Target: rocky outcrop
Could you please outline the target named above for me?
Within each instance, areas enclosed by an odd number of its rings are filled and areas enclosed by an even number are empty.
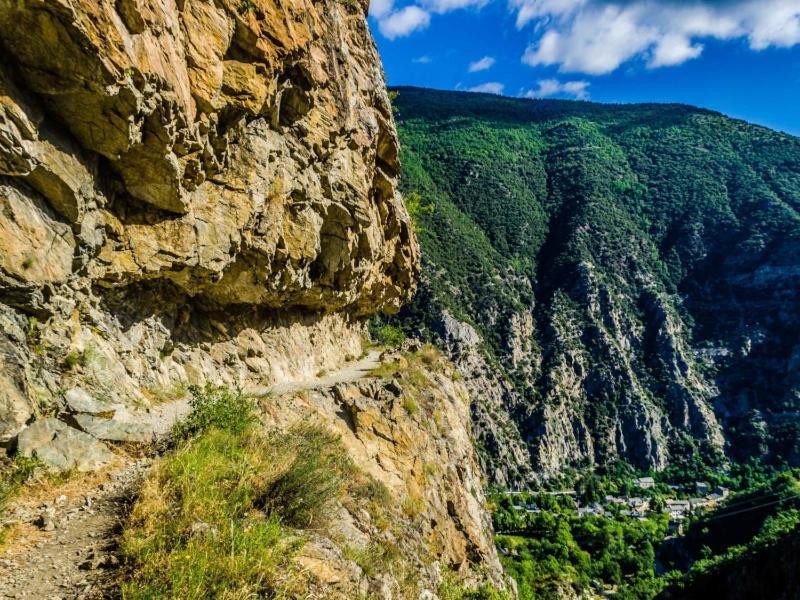
[[[64,406],[63,391],[80,384],[96,396],[117,404],[154,402],[177,386],[204,381],[243,385],[306,377],[360,353],[361,318],[378,311],[393,312],[413,294],[418,268],[417,242],[395,183],[399,170],[397,138],[377,54],[365,22],[365,7],[355,2],[240,0],[162,3],[147,0],[26,2],[12,0],[0,6],[0,42],[4,55],[0,76],[0,313],[4,327],[0,345],[0,443],[8,444],[38,412]],[[98,422],[85,414],[72,421],[98,434]]]
[[[0,445],[63,470],[86,470],[111,462],[114,442],[148,442],[188,410],[188,385],[210,383],[241,389],[272,389],[273,383],[307,382],[361,354],[365,317],[377,312],[393,313],[413,295],[419,271],[417,239],[396,185],[399,172],[398,141],[377,53],[367,27],[365,2],[334,0],[200,0],[195,2],[140,0],[11,0],[0,5],[0,235]],[[379,524],[357,506],[338,506],[336,536],[309,535],[299,565],[317,578],[322,597],[416,597],[435,588],[451,570],[462,581],[503,583],[483,496],[481,469],[474,452],[466,390],[452,381],[454,371],[437,357],[412,373],[265,401],[265,420],[281,427],[312,419],[339,433],[354,462],[385,487],[388,518]],[[355,560],[382,549],[397,557],[397,568],[370,574]]]
[[[23,430],[19,437],[18,444],[19,455],[28,458],[36,457],[44,463],[65,472],[73,469],[83,472],[95,470],[113,462],[114,456],[102,443],[85,433],[72,428],[54,417],[39,420]]]
[[[476,439],[481,450],[479,456],[484,470],[494,483],[506,489],[526,489],[531,482],[536,480],[531,453],[520,432],[517,424],[510,415],[524,411],[525,404],[522,397],[500,369],[488,362],[485,352],[485,344],[479,333],[470,324],[458,320],[445,310],[442,315],[438,341],[442,347],[454,361],[471,398],[471,407]],[[529,359],[530,355],[520,355],[520,362]]]
[[[504,588],[504,579],[495,548],[483,489],[485,484],[474,446],[470,422],[470,396],[453,366],[431,347],[417,347],[417,351],[391,357],[380,367],[383,377],[374,377],[325,389],[306,391],[264,401],[268,424],[287,429],[298,423],[319,423],[334,429],[354,463],[389,492],[380,505],[388,512],[380,523],[360,505],[342,506],[333,517],[333,531],[320,539],[311,539],[301,552],[300,563],[319,581],[322,597],[351,598],[366,594],[380,598],[418,598],[436,592],[446,573],[455,574],[470,586],[485,583]],[[389,546],[397,556],[374,573],[364,573],[351,557],[379,556]]]

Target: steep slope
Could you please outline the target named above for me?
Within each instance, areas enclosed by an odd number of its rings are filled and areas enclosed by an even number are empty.
[[[366,23],[367,2],[334,0],[214,0],[193,2],[144,0],[37,0],[0,3],[0,378],[0,451],[65,471],[90,471],[114,461],[116,442],[149,443],[157,432],[139,416],[179,404],[186,408],[190,385],[214,384],[229,389],[296,389],[362,354],[366,317],[378,311],[393,313],[412,296],[419,274],[419,248],[398,187],[398,140],[377,52]],[[449,429],[439,431],[424,412],[409,420],[386,411],[378,387],[348,392],[353,405],[331,396],[317,397],[320,427],[360,437],[348,450],[348,459],[366,469],[410,476],[408,487],[427,481],[411,454],[438,458],[442,476],[430,478],[432,490],[411,490],[431,501],[420,509],[419,538],[395,540],[416,556],[413,575],[432,590],[452,567],[463,580],[501,577],[477,483],[480,479],[461,390],[438,383],[425,407],[441,404]],[[338,401],[372,424],[344,430],[332,407]],[[388,501],[398,507],[408,500],[405,481],[389,481]],[[280,414],[280,423],[300,419],[302,407],[286,404]],[[318,570],[331,573],[336,556],[316,556]],[[12,461],[3,456],[0,469],[12,469]],[[241,515],[225,515],[242,527]]]
[[[276,594],[275,564],[237,570],[236,564],[256,563],[260,558],[237,553],[230,565],[218,560],[215,547],[198,544],[198,526],[224,532],[234,527],[259,525],[250,515],[236,515],[235,507],[226,511],[211,510],[198,499],[223,488],[235,500],[234,483],[249,479],[261,495],[270,495],[270,479],[287,471],[292,441],[334,452],[339,462],[322,460],[312,452],[296,467],[294,483],[311,503],[312,524],[285,519],[279,539],[290,541],[282,550],[278,582],[292,582],[280,597],[356,598],[419,598],[423,590],[436,592],[446,579],[474,587],[486,583],[504,586],[487,511],[482,478],[470,431],[469,398],[463,384],[454,381],[454,367],[431,347],[385,356],[378,377],[359,369],[366,361],[357,362],[320,380],[298,384],[287,390],[262,397],[253,408],[263,444],[250,450],[256,457],[233,453],[205,464],[209,454],[190,455],[198,440],[153,459],[140,460],[92,477],[100,486],[70,482],[17,505],[3,520],[18,523],[15,544],[1,548],[0,596],[116,597],[121,579],[131,597],[204,598],[235,591],[240,595],[261,579],[261,595]],[[212,539],[227,550],[234,542],[247,548],[246,530]],[[226,390],[196,391],[206,401],[230,397]],[[177,462],[190,468],[188,481],[175,480]],[[256,541],[268,556],[274,536]],[[345,475],[339,483],[335,470],[344,458]],[[49,522],[44,531],[21,523]],[[225,581],[249,573],[248,581]],[[239,401],[237,410],[254,405]],[[178,490],[185,490],[187,498],[181,502]],[[197,564],[182,559],[189,553]]]
[[[412,306],[402,312],[405,326],[443,341],[463,370],[475,399],[475,417],[490,474],[501,485],[523,484],[539,474],[554,476],[562,469],[624,460],[640,468],[664,468],[674,456],[700,455],[714,463],[726,452],[736,458],[754,456],[797,464],[800,397],[797,378],[800,215],[800,140],[700,109],[674,105],[609,106],[563,101],[530,101],[471,94],[400,88],[396,106],[404,156],[404,186],[436,206],[433,214],[421,216],[425,282]]]

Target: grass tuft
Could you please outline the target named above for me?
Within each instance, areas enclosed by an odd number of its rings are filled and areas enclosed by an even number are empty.
[[[40,464],[36,459],[17,456],[13,460],[7,461],[0,461],[0,517],[2,516],[11,500],[19,493],[22,487]],[[0,549],[6,543],[6,539],[9,528],[0,524]]]
[[[316,425],[301,425],[294,428],[287,434],[276,434],[277,442],[285,449],[290,450],[293,456],[287,469],[266,487],[261,502],[266,511],[279,514],[283,522],[296,527],[307,527],[324,519],[324,508],[332,499],[342,495],[345,484],[353,479],[356,473],[355,468],[336,435]]]

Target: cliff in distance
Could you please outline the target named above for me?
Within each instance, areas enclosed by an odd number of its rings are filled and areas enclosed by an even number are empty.
[[[473,412],[484,461],[493,481],[510,488],[560,474],[566,469],[626,462],[640,469],[663,469],[678,460],[699,458],[713,465],[727,458],[797,464],[800,459],[800,381],[797,377],[800,276],[800,140],[709,111],[678,105],[611,105],[549,100],[535,101],[399,87],[396,104],[403,155],[404,192],[415,191],[435,209],[421,218],[424,268],[421,289],[399,320],[408,330],[442,342],[460,367],[473,397]]]

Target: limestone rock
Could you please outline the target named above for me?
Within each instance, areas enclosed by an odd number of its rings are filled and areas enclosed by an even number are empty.
[[[394,312],[413,295],[419,269],[419,248],[398,189],[398,141],[378,55],[365,21],[366,5],[335,0],[253,0],[244,11],[240,2],[37,1],[0,4],[0,44],[5,59],[0,67],[0,314],[9,314],[21,333],[0,352],[0,444],[7,448],[38,407],[57,410],[65,389],[82,388],[92,399],[68,394],[65,419],[107,439],[144,439],[145,433],[117,415],[119,407],[159,403],[175,389],[206,382],[242,386],[303,379],[361,353],[362,319],[378,311]]]
[[[33,416],[33,409],[28,394],[28,379],[25,369],[25,356],[20,350],[20,342],[24,335],[21,329],[19,319],[16,319],[11,311],[0,311],[0,365],[0,445],[6,444],[14,438],[17,434]]]
[[[110,418],[106,418],[85,414],[75,415],[76,422],[83,431],[100,440],[139,443],[151,441],[156,435],[146,424]]]
[[[79,267],[94,281],[117,286],[143,280],[170,280],[191,295],[204,295],[221,304],[246,304],[328,311],[344,309],[359,314],[396,309],[412,295],[418,271],[418,251],[413,229],[396,187],[399,170],[397,139],[376,52],[361,10],[338,1],[256,0],[243,12],[238,3],[75,2],[59,0],[54,2],[6,3],[0,10],[0,40],[7,58],[0,72],[0,161],[3,247],[0,269],[13,277],[38,284],[66,280]],[[109,166],[98,177],[98,163]]]
[[[87,434],[72,428],[53,417],[36,421],[21,432],[18,438],[18,450],[21,456],[38,458],[48,466],[60,471],[67,471],[74,469],[83,472],[94,470],[113,461],[114,455],[100,442]]]
[[[79,387],[73,387],[65,393],[65,403],[68,410],[73,413],[86,413],[92,415],[105,415],[112,416],[119,409],[119,405],[114,405],[106,401],[96,399],[87,392]]]
[[[414,355],[404,367],[392,362],[397,374],[386,379],[370,379],[338,385],[330,389],[286,397],[268,404],[266,422],[289,428],[296,422],[308,423],[321,422],[335,431],[355,464],[388,489],[391,501],[402,507],[391,519],[396,537],[391,540],[417,575],[414,580],[421,588],[437,589],[441,569],[454,569],[465,578],[480,577],[502,586],[503,577],[493,540],[490,519],[486,511],[481,470],[474,447],[470,418],[470,402],[465,385],[454,380],[454,366],[440,358],[422,364]],[[360,551],[366,542],[378,543],[382,539],[373,531],[370,516],[363,517],[361,510],[350,508],[351,518],[335,512],[332,539],[340,539]],[[389,597],[398,590],[391,574],[377,573],[369,579],[370,593],[378,597]],[[481,566],[481,576],[472,573],[472,564]],[[367,541],[354,527],[371,533]],[[320,577],[333,576],[327,570],[320,570]]]

